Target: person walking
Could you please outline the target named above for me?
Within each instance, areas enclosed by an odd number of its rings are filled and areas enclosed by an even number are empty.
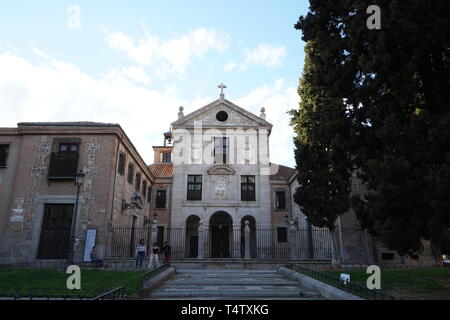
[[[168,241],[165,241],[163,247],[162,252],[163,250],[164,256],[164,263],[169,263],[171,259],[171,247]]]
[[[144,258],[146,254],[146,247],[144,243],[144,239],[140,239],[140,240],[136,247],[136,268],[138,267],[142,267],[142,263]]]
[[[156,242],[155,242],[151,248],[151,250],[149,262],[148,269],[150,269],[153,264],[153,262],[156,262],[156,266],[153,268],[159,267],[158,255],[160,248]]]

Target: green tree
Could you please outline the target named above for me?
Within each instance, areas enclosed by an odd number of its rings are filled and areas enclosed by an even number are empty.
[[[338,238],[336,230],[336,220],[350,208],[349,196],[351,187],[350,180],[350,173],[351,164],[348,151],[346,149],[346,143],[349,139],[350,125],[342,99],[336,98],[330,98],[327,94],[327,87],[333,85],[321,79],[320,74],[324,72],[321,65],[313,62],[316,58],[313,42],[306,44],[305,51],[306,55],[304,69],[299,88],[299,93],[301,100],[299,108],[289,111],[292,117],[291,124],[296,132],[295,145],[295,156],[297,165],[299,186],[294,195],[294,201],[301,207],[302,211],[313,225],[320,227],[326,227],[330,230],[332,238],[334,263],[339,265],[341,261]]]
[[[436,261],[441,260],[440,250],[444,232],[450,225],[450,154],[448,147],[450,139],[449,88],[449,21],[450,1],[409,0],[396,1],[380,0],[364,0],[328,1],[310,0],[310,12],[305,16],[300,18],[295,27],[303,32],[302,40],[314,43],[316,54],[313,63],[323,70],[315,84],[335,82],[334,86],[325,86],[323,94],[333,100],[341,98],[347,108],[347,114],[352,124],[348,150],[352,153],[353,167],[369,190],[367,194],[353,197],[352,203],[362,227],[367,228],[371,234],[380,237],[385,245],[401,254],[416,257],[422,252],[422,239],[430,239]],[[370,30],[366,28],[367,8],[374,4],[381,8],[381,30]]]

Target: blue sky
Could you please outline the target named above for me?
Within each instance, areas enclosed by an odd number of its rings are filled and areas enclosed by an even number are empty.
[[[218,84],[224,82],[228,87],[225,92],[227,98],[258,115],[262,105],[266,108],[267,118],[274,126],[271,142],[271,161],[293,166],[292,131],[288,126],[286,111],[296,106],[298,99],[296,91],[303,64],[304,55],[300,32],[293,27],[299,17],[307,12],[307,1],[61,1],[29,1],[3,1],[0,13],[0,69],[0,108],[13,111],[0,120],[0,126],[12,126],[21,121],[67,121],[84,120],[110,122],[119,122],[148,162],[152,160],[151,144],[160,144],[162,133],[176,117],[180,105],[190,112],[217,98],[219,93]],[[79,7],[79,20],[75,19],[71,5]],[[79,25],[73,25],[73,21],[80,21]]]

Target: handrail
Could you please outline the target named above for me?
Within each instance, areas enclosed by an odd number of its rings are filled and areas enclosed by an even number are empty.
[[[303,266],[298,265],[290,263],[283,266],[285,267],[308,276],[317,280],[321,281],[345,291],[349,292],[369,300],[395,300],[395,297],[379,290],[375,289],[372,290],[358,284],[349,282],[351,283],[346,284],[342,283],[339,278],[325,273],[314,270],[309,269]]]

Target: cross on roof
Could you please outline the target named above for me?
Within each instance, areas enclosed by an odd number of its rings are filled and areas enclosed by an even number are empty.
[[[219,85],[218,86],[219,89],[220,87],[221,91],[220,97],[223,98],[224,96],[223,88],[224,89],[228,87],[222,83]]]

